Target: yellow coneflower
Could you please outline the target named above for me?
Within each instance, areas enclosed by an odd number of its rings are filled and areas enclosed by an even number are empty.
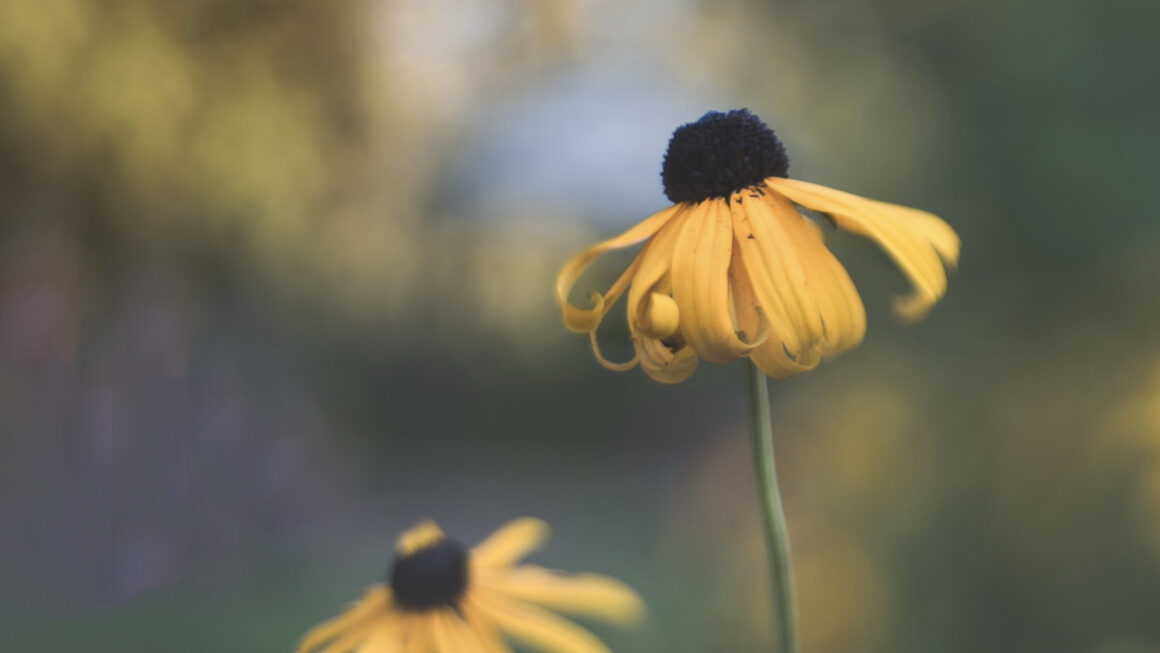
[[[433,521],[425,520],[400,536],[387,582],[370,587],[362,598],[341,615],[310,630],[299,645],[298,653],[511,653],[504,634],[528,647],[561,653],[605,653],[609,650],[592,634],[544,608],[624,623],[643,615],[643,605],[634,591],[615,579],[595,574],[569,575],[517,562],[540,546],[547,539],[549,527],[540,520],[525,518],[508,523],[472,550],[447,537]]]
[[[789,164],[785,149],[772,130],[746,109],[726,113],[712,112],[675,130],[664,159],[662,175],[665,193],[674,204],[619,235],[582,251],[565,263],[556,280],[556,293],[567,327],[589,334],[595,355],[603,366],[620,372],[639,364],[650,377],[665,383],[680,383],[691,375],[700,359],[721,364],[747,355],[768,377],[781,378],[814,368],[822,358],[853,347],[863,339],[866,324],[863,303],[847,272],[827,248],[819,225],[799,211],[799,205],[825,215],[833,225],[876,241],[893,259],[913,284],[913,293],[896,301],[896,312],[905,319],[916,320],[924,316],[945,291],[947,280],[943,264],[956,265],[960,240],[952,228],[931,213],[869,199],[787,177]],[[592,293],[593,308],[586,309],[570,304],[567,296],[590,262],[607,251],[631,246],[648,239],[642,250],[606,293]],[[637,354],[627,363],[611,363],[602,356],[595,333],[605,315],[627,288],[627,320]]]

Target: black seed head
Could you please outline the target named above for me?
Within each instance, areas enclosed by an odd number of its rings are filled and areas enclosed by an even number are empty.
[[[662,166],[662,178],[666,195],[674,203],[697,202],[714,197],[727,198],[734,192],[756,184],[769,177],[788,177],[789,162],[784,147],[771,128],[746,109],[726,112],[708,112],[696,122],[686,124],[676,129],[670,141]]]
[[[389,575],[389,582],[397,602],[403,608],[415,610],[428,609],[445,605],[455,605],[465,592],[468,581],[468,552],[463,545],[448,539],[443,539],[433,545],[396,558]]]

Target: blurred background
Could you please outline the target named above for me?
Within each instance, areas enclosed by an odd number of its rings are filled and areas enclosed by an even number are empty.
[[[770,651],[765,560],[748,448],[742,365],[706,365],[678,388],[598,368],[584,338],[564,330],[549,289],[567,254],[665,207],[658,171],[670,131],[708,111],[747,106],[780,132],[796,177],[942,214],[963,236],[963,259],[945,300],[918,326],[898,325],[888,308],[906,284],[875,246],[840,234],[829,239],[864,294],[871,326],[865,344],[813,372],[773,385],[776,444],[793,540],[806,651],[1140,653],[1160,651],[1160,202],[1156,189],[1160,3],[1065,0],[695,1],[529,0],[195,0],[11,0],[0,4],[0,646],[8,651],[290,651],[299,635],[384,576],[397,532],[430,515],[455,537],[473,543],[509,518],[532,513],[555,524],[555,541],[534,560],[551,567],[612,573],[638,588],[652,609],[649,622],[633,632],[595,628],[616,651]],[[603,336],[610,357],[627,354],[627,331],[611,318]],[[601,288],[629,255],[606,257],[582,284]]]

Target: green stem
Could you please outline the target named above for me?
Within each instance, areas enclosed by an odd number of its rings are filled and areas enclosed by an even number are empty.
[[[795,653],[799,652],[796,618],[796,604],[794,599],[789,541],[785,516],[778,488],[772,438],[772,431],[766,375],[751,361],[747,361],[749,400],[751,416],[753,450],[763,512],[773,592],[774,609],[780,642],[779,653]]]

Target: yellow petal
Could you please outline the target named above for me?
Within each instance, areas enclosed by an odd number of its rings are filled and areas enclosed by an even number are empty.
[[[370,619],[387,615],[390,598],[390,590],[384,585],[379,584],[369,588],[361,599],[352,604],[350,608],[339,616],[315,626],[304,635],[296,653],[307,653],[318,648],[323,644],[342,635],[348,630],[361,627]]]
[[[769,345],[754,359],[769,375],[779,378],[811,368],[820,360],[820,354],[833,354],[858,344],[865,333],[865,312],[857,292],[845,270],[825,246],[822,232],[814,222],[803,216],[781,197],[773,197],[774,218],[756,226],[772,226],[768,238],[778,244],[797,261],[798,282],[782,286],[793,289],[798,298],[794,300],[800,308],[812,338],[808,343],[798,343],[795,348],[792,337],[778,345]],[[761,277],[749,281],[745,288],[740,288],[734,283],[734,294],[754,295],[753,284],[762,283],[769,303],[775,306],[786,304],[781,297],[772,297],[778,292],[771,274],[768,280]],[[762,256],[759,242],[747,246],[752,250],[751,259],[758,269],[769,269],[769,260]],[[736,279],[747,274],[746,266],[734,264],[731,272]],[[747,215],[739,221],[743,227],[749,227],[755,216]],[[754,318],[747,315],[743,329],[753,329]],[[757,199],[751,196],[739,198],[738,204]],[[742,240],[751,240],[746,237],[735,241],[734,246],[740,250]],[[786,255],[775,250],[773,257],[784,259]],[[782,328],[798,334],[797,328],[790,326]],[[793,324],[788,318],[782,324]]]
[[[644,614],[644,605],[639,596],[625,584],[613,578],[595,574],[564,575],[536,566],[526,565],[514,569],[510,572],[481,582],[486,588],[514,599],[569,613],[605,619],[621,623],[636,621]]]
[[[404,640],[401,653],[431,653],[434,646],[432,632],[434,623],[429,614],[420,614],[412,617],[403,632]]]
[[[348,653],[355,650],[367,640],[371,631],[370,627],[364,625],[363,627],[350,630],[345,633],[336,639],[332,640],[328,645],[318,651],[318,653]]]
[[[729,282],[729,299],[730,313],[736,325],[739,338],[758,347],[764,345],[772,333],[771,323],[758,303],[750,287],[744,292],[738,290],[738,283],[743,282],[748,284],[747,274],[742,261],[740,247],[734,238],[732,245],[733,250],[728,274]],[[773,335],[780,343],[780,336]]]
[[[475,633],[471,631],[461,617],[452,608],[446,608],[438,611],[431,615],[432,623],[431,629],[435,653],[484,653],[482,645]]]
[[[582,309],[569,303],[568,298],[576,282],[595,258],[611,250],[632,246],[654,235],[678,211],[679,205],[675,205],[657,213],[619,235],[581,251],[565,262],[558,274],[555,289],[557,300],[562,306],[564,322],[570,329],[581,332],[587,332],[596,328],[611,306],[623,291],[638,262],[634,262],[609,290],[606,297],[594,291],[590,296],[594,304],[592,309]]]
[[[411,626],[411,630],[403,647],[403,653],[433,653],[435,650],[435,639],[433,631],[435,624],[432,619],[426,618],[416,618]]]
[[[660,340],[634,330],[634,339],[642,370],[651,378],[664,384],[677,384],[686,380],[694,373],[699,361],[695,351],[689,345],[684,345],[674,351]]]
[[[487,653],[511,653],[511,649],[502,637],[496,624],[483,615],[471,600],[462,602],[460,607],[469,626],[479,639]]]
[[[673,297],[680,315],[680,326],[683,336],[699,357],[711,362],[725,363],[745,355],[756,346],[739,339],[731,311],[728,273],[733,250],[733,226],[725,200],[718,198],[699,203],[691,210],[674,246],[672,269]]]
[[[652,292],[642,308],[642,315],[638,327],[649,336],[663,340],[674,334],[678,329],[680,322],[679,318],[680,314],[676,301],[669,295]]]
[[[755,198],[751,194],[739,193],[734,195],[734,202],[742,206],[754,245],[763,258],[768,269],[773,272],[775,285],[787,310],[787,315],[800,341],[799,347],[806,352],[794,352],[808,355],[808,350],[820,347],[823,339],[823,328],[813,288],[802,260],[803,252],[798,249],[800,236],[804,234],[804,218],[790,202],[775,194],[764,193]],[[743,250],[748,245],[742,241]]]
[[[933,215],[918,210],[868,199],[815,184],[790,179],[770,178],[765,181],[770,189],[805,207],[830,214],[839,226],[875,241],[889,254],[914,286],[912,294],[896,299],[895,312],[908,321],[923,317],[945,292],[947,283],[943,261],[953,265],[958,259],[959,241],[957,235],[945,222]]]
[[[641,252],[614,286],[609,295],[610,301],[614,301],[624,289],[625,280],[631,278],[633,286],[629,293],[629,322],[633,320],[632,315],[648,314],[650,306],[647,300],[642,306],[640,295],[667,273],[673,235],[681,219],[679,210],[655,235],[644,247]],[[604,357],[599,345],[596,327],[600,324],[598,319],[589,333],[593,353],[599,363],[607,369],[614,371],[626,371],[634,367],[639,361],[639,352],[635,353],[631,360],[621,363],[613,362]],[[677,319],[662,312],[658,317],[662,319]],[[611,304],[604,304],[603,311],[606,313]],[[640,282],[639,279],[651,279],[647,282]]]
[[[953,268],[957,266],[961,245],[959,236],[949,224],[934,214],[910,207],[874,200],[865,200],[876,206],[880,212],[894,220],[906,223],[907,229],[918,233],[933,246],[946,266]]]
[[[479,591],[472,596],[479,611],[493,620],[514,639],[530,647],[552,653],[610,653],[606,646],[590,633],[571,622],[540,608],[505,598],[493,592]]]
[[[400,535],[396,543],[396,554],[403,556],[407,556],[419,550],[430,547],[445,539],[445,535],[435,521],[429,518],[423,520]]]
[[[358,649],[358,653],[399,653],[403,646],[403,630],[404,626],[403,619],[396,617],[385,621],[377,625],[367,638],[364,644]]]
[[[626,288],[631,278],[635,273],[640,263],[639,254],[618,278],[604,295],[594,291],[589,294],[589,298],[593,305],[592,309],[580,309],[566,302],[562,305],[563,319],[567,328],[579,332],[590,332],[596,330],[608,312],[614,305]]]
[[[637,356],[641,366],[648,376],[662,383],[673,384],[682,382],[691,376],[699,361],[695,352],[686,344],[682,343],[675,349],[663,343],[663,339],[648,334],[654,327],[652,320],[659,311],[652,307],[655,300],[663,303],[672,302],[670,295],[670,271],[674,243],[690,212],[686,206],[681,205],[686,208],[661,229],[642,253],[642,262],[629,290],[627,317]],[[671,311],[671,305],[658,309],[666,312]],[[671,322],[673,318],[670,314],[661,319]],[[679,327],[680,315],[678,310],[676,317]]]
[[[512,565],[541,546],[550,535],[550,528],[545,522],[534,518],[526,517],[514,520],[503,526],[474,548],[472,556],[472,564],[484,567],[492,567]]]
[[[802,216],[798,227],[790,231],[801,254],[800,258],[813,288],[818,310],[823,324],[825,336],[824,354],[834,354],[858,345],[865,335],[866,323],[865,310],[860,297],[846,270],[826,247],[821,229],[811,220]]]
[[[649,301],[653,293],[659,291],[658,285],[662,285],[669,275],[673,257],[673,248],[678,235],[691,212],[686,205],[678,205],[681,209],[656,235],[646,246],[640,257],[640,265],[632,279],[627,301],[627,318],[630,326],[637,330],[648,331],[643,327],[648,326]],[[659,294],[667,294],[667,289]]]
[[[633,358],[625,362],[619,363],[612,361],[605,358],[600,348],[596,331],[594,328],[589,334],[590,344],[594,355],[600,365],[612,371],[622,372],[627,371],[636,366],[639,361],[639,354],[634,354]]]
[[[807,333],[803,333],[799,326],[805,321],[801,316],[801,308],[793,296],[792,284],[784,263],[779,257],[773,246],[770,225],[776,218],[772,217],[772,212],[767,206],[759,213],[756,208],[762,205],[760,200],[749,199],[755,210],[750,214],[742,200],[731,202],[735,241],[740,249],[742,264],[757,304],[771,322],[773,330],[780,338],[785,349],[796,355],[811,344]],[[766,342],[766,348],[772,346]]]
[[[777,379],[782,379],[811,369],[816,366],[820,359],[790,356],[784,339],[776,327],[771,327],[771,332],[758,348],[749,354],[749,358],[768,376]],[[746,331],[755,328],[758,320],[756,312],[744,310],[746,306],[764,308],[754,288],[754,284],[742,258],[735,258],[733,265],[732,287],[741,328]]]

